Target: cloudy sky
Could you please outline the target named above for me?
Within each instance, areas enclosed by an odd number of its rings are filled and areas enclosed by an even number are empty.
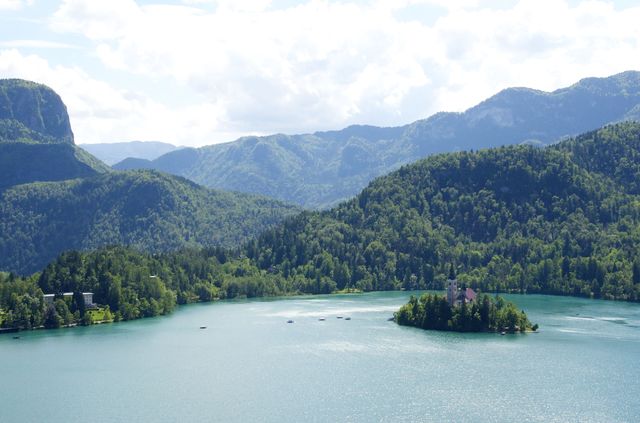
[[[197,146],[228,141],[247,134],[298,133],[340,128],[357,123],[385,126],[405,124],[440,111],[461,111],[508,86],[525,86],[548,91],[569,85],[587,76],[606,76],[626,70],[640,70],[640,1],[489,0],[459,0],[270,0],[0,0],[0,78],[17,77],[44,83],[58,91],[68,108],[77,143],[159,140],[181,145]]]

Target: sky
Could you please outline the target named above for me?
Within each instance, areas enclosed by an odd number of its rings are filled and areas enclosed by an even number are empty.
[[[507,87],[522,86],[548,91],[571,85],[584,77],[604,77],[627,70],[640,70],[640,1],[515,0],[314,0],[306,1],[284,0],[0,0],[0,78],[24,78],[51,86],[67,104],[76,143],[118,142],[136,140],[169,142],[176,145],[199,146],[231,141],[243,135],[291,134],[343,128],[354,123],[397,127],[442,111],[461,112]]]

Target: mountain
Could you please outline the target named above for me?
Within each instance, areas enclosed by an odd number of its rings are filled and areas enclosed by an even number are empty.
[[[109,172],[71,181],[26,184],[10,188],[0,194],[0,269],[26,274],[38,270],[62,252],[70,249],[84,250],[112,244],[127,245],[142,251],[153,252],[169,251],[191,247],[214,246],[236,246],[298,211],[295,207],[254,195],[223,192],[207,189],[185,179],[152,171]]]
[[[355,198],[330,211],[302,213],[247,244],[246,255],[262,268],[291,279],[306,292],[330,292],[336,289],[354,288],[366,290],[411,289],[442,289],[451,264],[457,268],[459,284],[488,292],[501,291],[558,294],[639,301],[640,297],[640,180],[640,123],[624,123],[610,126],[541,149],[527,145],[434,155],[375,180]]]
[[[476,149],[523,143],[543,145],[611,123],[638,118],[640,114],[640,72],[629,71],[606,78],[587,78],[569,87],[550,92],[521,88],[507,89],[462,113],[440,113],[405,126],[390,128],[380,128],[372,126],[351,126],[342,130],[300,135],[274,135],[263,137],[245,137],[234,142],[171,152],[150,162],[122,163],[113,166],[119,169],[149,167],[182,176],[209,187],[262,194],[311,208],[326,208],[354,195],[373,179],[405,164],[436,153]]]
[[[22,138],[35,139],[40,142],[63,143],[74,144],[73,136],[66,108],[59,96],[52,90],[44,85],[33,82],[17,79],[0,79],[0,141],[14,141]]]
[[[153,169],[154,167],[151,160],[131,157],[129,157],[119,162],[111,167],[115,170],[134,170],[149,169]]]
[[[107,143],[85,144],[78,145],[110,166],[129,158],[152,160],[162,155],[180,148],[171,144],[162,142],[152,141],[133,141],[129,142]]]
[[[75,145],[66,108],[59,96],[52,90],[44,85],[17,79],[1,79],[0,84],[0,191],[15,185],[39,181],[55,181],[90,176],[111,170],[98,160]]]
[[[54,91],[43,85],[27,81],[12,79],[0,81],[0,270],[28,273],[39,269],[63,251],[71,249],[91,249],[110,244],[124,244],[146,252],[166,251],[190,247],[217,246],[234,247],[297,211],[295,207],[252,195],[212,191],[179,177],[151,172],[115,172],[90,154],[75,145],[65,105]]]

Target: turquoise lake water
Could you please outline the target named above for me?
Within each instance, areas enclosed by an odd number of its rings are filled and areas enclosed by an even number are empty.
[[[523,335],[463,334],[432,332],[398,326],[386,320],[410,297],[408,292],[302,297],[271,300],[217,302],[180,307],[173,315],[130,322],[60,330],[24,332],[0,336],[0,422],[431,422],[640,422],[640,304],[545,296],[505,296],[527,312],[531,321],[541,325],[540,333]]]

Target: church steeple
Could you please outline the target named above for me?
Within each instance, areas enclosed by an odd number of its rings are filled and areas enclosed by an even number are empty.
[[[449,274],[448,280],[456,280],[456,276],[455,269],[453,263],[450,263]]]
[[[450,264],[449,275],[447,283],[447,300],[450,306],[454,306],[458,293],[457,281],[455,271],[453,264]]]

